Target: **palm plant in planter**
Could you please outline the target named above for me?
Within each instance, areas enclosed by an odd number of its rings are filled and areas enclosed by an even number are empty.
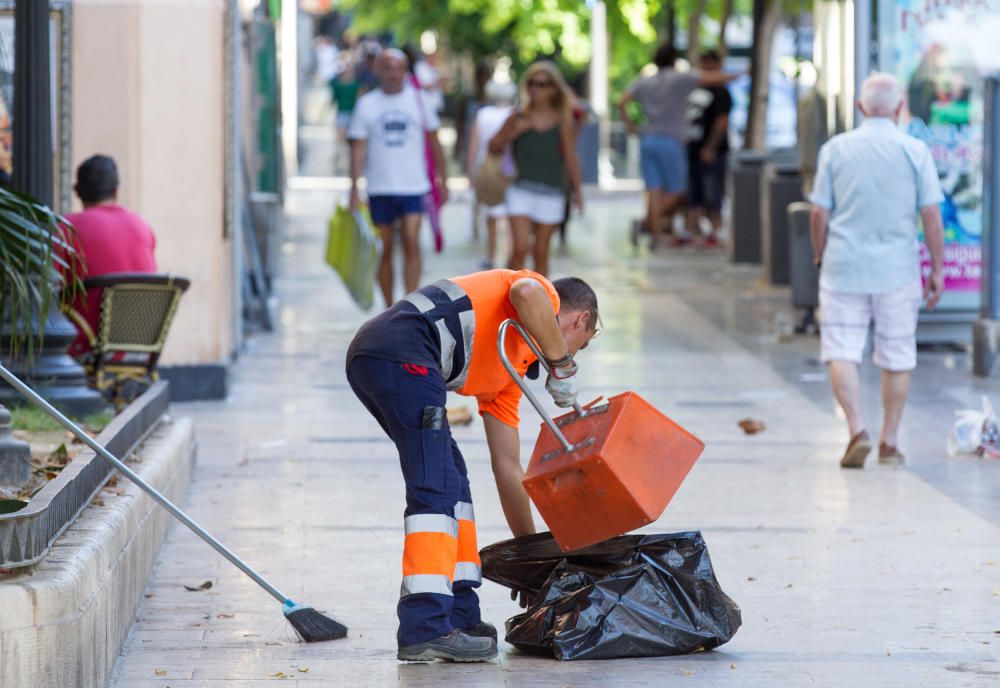
[[[97,411],[102,404],[100,395],[87,387],[83,369],[64,352],[77,333],[61,312],[61,308],[72,301],[82,288],[78,275],[82,259],[63,235],[73,231],[66,219],[27,195],[0,188],[0,356],[11,371],[37,388],[51,401],[74,413],[85,414]],[[0,383],[0,403],[21,402],[21,397],[12,389]]]
[[[45,335],[45,319],[38,314],[48,314],[55,302],[62,306],[72,300],[81,288],[77,275],[79,258],[71,244],[64,239],[64,231],[73,231],[65,218],[30,197],[4,188],[0,188],[0,296],[0,329],[3,347],[0,355],[16,358],[33,358],[38,338]]]

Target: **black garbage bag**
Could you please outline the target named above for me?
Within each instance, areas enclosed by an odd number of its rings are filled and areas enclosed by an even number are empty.
[[[506,641],[523,651],[550,654],[561,660],[596,659],[674,655],[715,648],[731,639],[741,624],[740,608],[719,587],[700,531],[682,533],[622,536],[569,553],[563,553],[549,532],[499,542],[481,550],[483,577],[507,587],[528,592],[531,600],[526,611],[506,621]]]

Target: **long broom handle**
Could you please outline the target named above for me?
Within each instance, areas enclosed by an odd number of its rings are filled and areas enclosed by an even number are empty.
[[[0,365],[0,377],[25,397],[40,407],[96,453],[112,464],[123,474],[224,557],[241,570],[280,602],[289,605],[294,604],[268,581],[251,568],[176,506],[168,499],[141,478],[123,462],[98,443],[88,434],[2,365]]]

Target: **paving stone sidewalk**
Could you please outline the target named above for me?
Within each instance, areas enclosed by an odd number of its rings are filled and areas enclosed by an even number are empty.
[[[586,217],[572,226],[568,252],[554,260],[555,274],[581,274],[598,288],[607,333],[580,356],[585,399],[633,388],[705,440],[708,448],[652,532],[703,531],[721,585],[742,606],[744,625],[730,643],[715,651],[672,658],[563,663],[520,654],[502,642],[499,661],[483,665],[402,665],[395,660],[395,604],[400,582],[403,488],[394,449],[352,396],[342,371],[345,348],[364,316],[351,305],[337,278],[322,262],[325,218],[337,196],[319,181],[289,192],[290,220],[278,288],[282,301],[279,332],[255,337],[233,370],[232,397],[227,402],[174,405],[173,413],[195,416],[200,450],[194,480],[184,507],[291,596],[333,613],[351,628],[347,640],[309,645],[297,642],[275,602],[181,526],[168,536],[117,673],[118,688],[322,686],[907,686],[990,686],[1000,682],[1000,463],[950,461],[943,453],[951,409],[972,403],[995,384],[971,382],[964,353],[922,353],[905,434],[909,466],[842,472],[836,463],[847,437],[816,359],[817,340],[777,341],[769,318],[787,302],[787,292],[761,285],[756,269],[730,267],[722,253],[691,250],[634,254],[625,237],[628,220],[639,212],[640,196],[591,197]],[[509,537],[493,484],[481,423],[455,430],[469,464],[482,545]],[[459,197],[446,214],[449,248],[443,256],[427,255],[427,280],[474,270],[480,256],[467,231],[468,208]],[[484,616],[498,626],[516,610],[504,589],[487,582],[482,589]],[[539,422],[527,403],[522,405],[522,452],[529,455]],[[765,420],[766,431],[746,437],[736,423],[745,416]],[[208,591],[185,591],[208,580],[214,584]]]

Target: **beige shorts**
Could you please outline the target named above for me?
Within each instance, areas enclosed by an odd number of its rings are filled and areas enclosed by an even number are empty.
[[[840,360],[861,363],[870,325],[874,319],[873,362],[882,369],[890,371],[908,371],[916,368],[916,330],[918,316],[923,297],[922,283],[918,280],[891,292],[876,294],[862,294],[836,292],[820,288],[820,315],[821,361]]]

